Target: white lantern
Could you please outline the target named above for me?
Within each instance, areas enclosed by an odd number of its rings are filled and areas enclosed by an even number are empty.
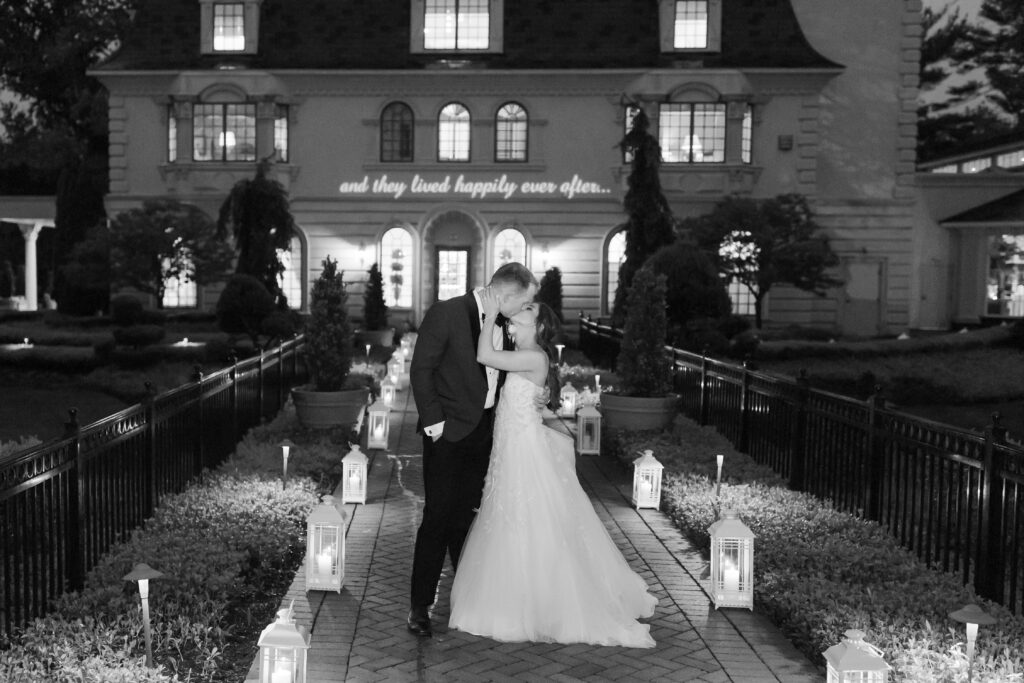
[[[885,683],[888,679],[888,671],[892,668],[884,661],[881,650],[864,641],[864,633],[855,629],[845,631],[846,638],[841,642],[829,648],[823,653],[827,664],[827,683]]]
[[[562,388],[560,392],[560,406],[559,415],[567,417],[571,417],[575,415],[577,408],[579,394],[574,386],[570,383],[566,383]]]
[[[381,400],[386,407],[391,408],[395,405],[397,386],[388,375],[381,384]]]
[[[264,629],[258,641],[260,652],[260,668],[259,679],[260,683],[306,683],[307,679],[306,671],[307,651],[310,645],[310,635],[307,629],[294,623],[292,607],[278,611],[276,620]]]
[[[658,509],[660,505],[661,483],[663,466],[653,455],[653,450],[645,450],[642,455],[634,461],[634,469],[632,501],[636,509],[649,508]]]
[[[367,447],[372,448],[387,449],[388,445],[390,422],[389,408],[381,401],[376,401],[368,410],[369,420],[367,434]]]
[[[344,577],[345,545],[345,515],[336,507],[333,496],[325,495],[319,505],[310,512],[307,522],[306,590],[331,590],[341,593]]]
[[[357,444],[351,446],[351,450],[342,460],[343,465],[342,480],[342,503],[366,503],[367,479],[367,456],[361,452]]]
[[[401,390],[405,387],[403,381],[405,374],[405,362],[400,358],[392,358],[387,365],[387,373],[388,377],[393,384],[395,384],[397,390]]]
[[[601,438],[601,413],[592,405],[582,407],[577,414],[577,450],[580,455],[589,454],[599,455]]]
[[[412,344],[410,339],[408,335],[404,335],[400,341],[400,345],[399,349],[402,355],[405,360],[410,360],[412,353]]]
[[[745,607],[753,611],[753,544],[754,536],[750,529],[744,525],[734,510],[723,510],[722,517],[707,528],[711,539],[711,568],[710,575],[712,596],[716,609],[723,607]]]

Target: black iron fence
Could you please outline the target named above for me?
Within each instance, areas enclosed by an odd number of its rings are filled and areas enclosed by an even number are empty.
[[[982,433],[931,421],[887,408],[877,396],[864,401],[809,388],[807,382],[756,372],[747,367],[668,347],[674,362],[674,383],[683,413],[703,425],[712,425],[736,447],[790,480],[790,487],[829,500],[834,507],[878,522],[924,562],[947,571],[958,571],[981,595],[1004,605],[1016,614],[1024,614],[1024,446],[1009,442],[997,421]],[[595,364],[614,368],[622,331],[584,316],[580,319],[580,347]]]
[[[152,515],[162,496],[182,491],[189,482],[224,461],[247,430],[280,411],[291,387],[305,380],[305,364],[299,361],[305,343],[300,337],[206,376],[197,370],[194,381],[158,395],[154,393],[146,400],[86,426],[79,426],[72,408],[65,436],[1,459],[0,463],[0,636],[44,613],[54,598],[82,586],[87,572],[94,567],[106,551]]]

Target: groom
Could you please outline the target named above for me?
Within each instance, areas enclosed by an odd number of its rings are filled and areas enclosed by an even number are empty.
[[[410,379],[419,417],[417,429],[423,436],[423,469],[425,504],[415,546],[411,584],[411,609],[407,619],[407,630],[419,636],[431,636],[429,609],[434,601],[446,554],[450,555],[453,569],[457,566],[463,543],[480,502],[492,445],[494,412],[499,372],[476,363],[476,347],[481,328],[482,308],[478,292],[474,290],[464,295],[435,303],[427,312],[420,326],[410,369]],[[498,295],[500,316],[511,317],[533,300],[538,288],[536,277],[523,265],[513,262],[501,266],[493,273],[489,286]]]

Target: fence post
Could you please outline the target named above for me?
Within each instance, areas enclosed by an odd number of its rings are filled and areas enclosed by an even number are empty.
[[[70,590],[79,590],[84,587],[85,569],[85,539],[86,509],[85,500],[86,496],[79,425],[76,408],[69,408],[69,421],[65,423],[65,438],[71,438],[70,453],[73,465],[70,471],[68,517],[67,566],[68,582]]]
[[[146,396],[144,401],[145,421],[145,450],[146,454],[145,463],[145,500],[146,518],[152,516],[159,503],[159,498],[157,482],[156,464],[157,438],[155,424],[155,389],[151,381],[144,381]]]
[[[884,408],[884,400],[881,394],[881,385],[875,385],[875,391],[867,400],[868,413],[866,473],[868,486],[866,503],[864,509],[867,518],[874,521],[881,521],[882,460],[884,453],[880,424],[879,411]]]
[[[700,380],[699,414],[698,421],[701,426],[707,426],[709,417],[709,382],[707,364],[707,346],[702,351],[701,359]]]
[[[205,466],[205,437],[204,414],[205,392],[203,384],[204,382],[204,377],[201,366],[197,364],[194,367],[193,379],[196,383],[198,392],[197,397],[197,421],[195,433],[196,435],[194,471],[194,475],[198,477],[200,484],[203,480],[203,474]]]
[[[793,448],[791,454],[789,487],[799,492],[806,489],[807,427],[808,417],[809,383],[806,370],[802,368],[797,379],[798,390],[796,408],[796,417],[793,432]]]
[[[257,424],[262,424],[265,416],[264,395],[264,350],[262,346],[259,349],[259,353],[257,377],[258,382],[257,397]]]
[[[240,437],[239,431],[238,412],[238,356],[233,352],[230,357],[231,367],[229,375],[230,379],[231,428],[232,444],[237,443]]]
[[[749,425],[750,401],[749,397],[750,375],[748,361],[744,360],[742,366],[741,400],[740,411],[740,425],[737,449],[742,453],[749,453]]]
[[[979,594],[1002,604],[1004,597],[1004,581],[1005,564],[1003,546],[1003,510],[1002,505],[1004,484],[1002,476],[1004,461],[1002,449],[996,447],[1005,444],[1007,429],[1000,425],[1001,415],[997,412],[992,415],[992,423],[985,430],[985,444],[983,474],[980,505],[981,528],[979,540],[979,554],[974,563],[978,570],[975,577],[975,586]]]

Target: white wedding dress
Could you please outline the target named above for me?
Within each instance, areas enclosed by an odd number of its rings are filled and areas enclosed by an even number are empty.
[[[595,512],[576,475],[573,439],[544,425],[534,399],[543,390],[518,373],[509,373],[500,396],[494,427],[494,445],[481,506],[470,531],[458,565],[451,596],[450,628],[509,642],[527,641],[653,647],[648,625],[636,621],[652,615],[658,600],[648,592],[644,580],[631,570]]]

